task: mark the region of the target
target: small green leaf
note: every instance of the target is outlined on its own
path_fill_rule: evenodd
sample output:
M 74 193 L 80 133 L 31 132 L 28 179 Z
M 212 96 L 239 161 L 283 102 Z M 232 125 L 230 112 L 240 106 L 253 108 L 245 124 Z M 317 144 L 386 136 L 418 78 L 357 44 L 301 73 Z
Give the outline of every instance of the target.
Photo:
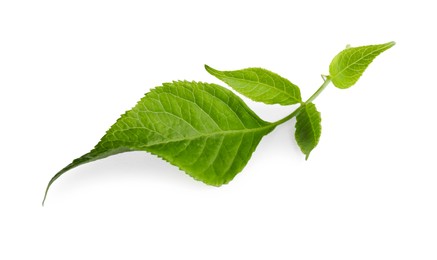
M 288 80 L 270 71 L 260 68 L 250 68 L 233 71 L 219 71 L 212 68 L 205 64 L 205 69 L 212 75 L 221 80 L 240 93 L 253 100 L 269 104 L 291 105 L 301 102 L 301 96 L 299 88 Z
M 122 115 L 95 147 L 92 151 L 75 160 L 55 175 L 51 180 L 47 188 L 47 192 L 51 184 L 65 172 L 80 165 L 120 153 L 130 151 L 147 151 L 160 157 L 179 168 L 195 179 L 210 185 L 220 186 L 229 182 L 244 168 L 262 137 L 274 129 L 276 125 L 261 120 L 240 98 L 230 91 L 218 85 L 195 82 L 179 81 L 165 84 L 147 93 L 137 104 L 134 108 Z
M 306 155 L 306 159 L 308 159 L 310 153 L 317 145 L 319 141 L 321 134 L 321 116 L 312 102 L 307 104 L 303 105 L 302 109 L 296 117 L 296 122 L 295 127 L 296 129 L 295 134 L 295 138 L 302 152 Z
M 377 45 L 373 45 L 350 48 L 345 49 L 335 56 L 331 63 L 329 68 L 331 80 L 336 87 L 342 89 L 348 88 L 352 86 L 356 83 L 370 63 L 381 53 L 395 45 L 395 42 L 388 42 L 388 43 Z

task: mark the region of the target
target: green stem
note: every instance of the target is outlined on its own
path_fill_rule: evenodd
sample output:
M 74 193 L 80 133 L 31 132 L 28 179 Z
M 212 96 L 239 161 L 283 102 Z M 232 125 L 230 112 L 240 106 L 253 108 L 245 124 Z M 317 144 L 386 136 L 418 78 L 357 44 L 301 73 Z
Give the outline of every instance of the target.
M 287 116 L 271 124 L 274 124 L 276 126 L 284 123 L 296 116 L 302 109 L 303 108 L 303 104 L 304 104 L 306 103 L 302 103 L 301 106 L 300 106 L 290 114 Z
M 328 76 L 324 82 L 319 88 L 305 103 L 306 105 L 306 103 L 310 103 L 317 98 L 318 95 L 328 86 L 331 81 L 331 78 Z
M 330 77 L 328 76 L 324 82 L 314 94 L 306 101 L 301 103 L 301 106 L 300 106 L 290 114 L 287 116 L 273 123 L 276 126 L 284 123 L 288 121 L 294 117 L 298 115 L 303 108 L 305 104 L 310 103 L 317 98 L 324 89 L 328 86 L 331 81 Z

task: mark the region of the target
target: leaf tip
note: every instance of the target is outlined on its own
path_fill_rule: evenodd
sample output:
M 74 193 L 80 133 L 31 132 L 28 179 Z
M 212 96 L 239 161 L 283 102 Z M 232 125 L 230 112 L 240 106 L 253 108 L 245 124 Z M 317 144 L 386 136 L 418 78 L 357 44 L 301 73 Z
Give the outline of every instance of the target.
M 214 72 L 216 70 L 206 64 L 204 66 L 205 70 L 209 72 L 210 73 Z
M 384 44 L 381 44 L 381 46 L 384 46 L 384 50 L 382 52 L 387 50 L 391 48 L 395 45 L 396 45 L 396 42 L 395 41 L 391 41 Z
M 45 202 L 47 198 L 48 192 L 52 183 L 54 182 L 53 177 L 48 184 L 46 188 L 42 202 L 42 207 L 44 207 Z M 56 178 L 56 175 L 55 176 Z
M 47 195 L 51 185 L 50 181 L 46 188 L 42 202 L 42 207 L 44 207 L 45 202 L 47 198 Z

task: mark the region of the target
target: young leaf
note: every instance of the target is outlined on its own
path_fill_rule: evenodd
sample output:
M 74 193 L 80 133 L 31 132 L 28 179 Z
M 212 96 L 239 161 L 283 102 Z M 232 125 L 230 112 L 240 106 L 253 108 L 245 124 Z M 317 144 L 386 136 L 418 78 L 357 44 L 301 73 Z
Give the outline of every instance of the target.
M 381 53 L 395 45 L 395 42 L 388 42 L 388 43 L 377 45 L 373 45 L 350 48 L 345 49 L 335 56 L 331 63 L 329 68 L 331 80 L 336 87 L 342 89 L 348 88 L 355 84 L 361 76 L 370 63 Z
M 291 105 L 302 102 L 299 88 L 288 80 L 270 71 L 260 68 L 250 68 L 233 71 L 219 71 L 212 68 L 205 64 L 205 69 L 212 75 L 221 80 L 240 93 L 253 100 L 269 104 Z
M 46 195 L 51 184 L 65 172 L 80 165 L 116 154 L 129 151 L 147 151 L 160 157 L 184 171 L 192 177 L 207 184 L 219 186 L 230 181 L 244 168 L 262 137 L 274 129 L 276 125 L 263 121 L 237 96 L 230 91 L 218 85 L 195 82 L 180 81 L 164 84 L 147 93 L 137 104 L 134 108 L 122 115 L 95 147 L 92 151 L 75 160 L 54 176 L 47 187 Z
M 296 122 L 295 127 L 296 129 L 295 134 L 295 138 L 301 150 L 306 156 L 306 161 L 308 158 L 310 153 L 317 145 L 319 141 L 321 134 L 321 116 L 312 102 L 307 104 L 303 105 L 302 109 L 296 117 Z

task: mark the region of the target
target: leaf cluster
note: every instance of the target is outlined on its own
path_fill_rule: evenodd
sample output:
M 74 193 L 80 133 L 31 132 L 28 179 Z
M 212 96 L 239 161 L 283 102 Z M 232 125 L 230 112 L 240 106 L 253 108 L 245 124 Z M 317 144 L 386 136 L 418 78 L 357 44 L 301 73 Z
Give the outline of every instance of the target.
M 56 174 L 49 182 L 44 199 L 51 184 L 64 173 L 80 165 L 120 153 L 131 151 L 145 151 L 156 155 L 179 168 L 195 179 L 210 185 L 220 186 L 229 182 L 245 167 L 262 138 L 276 127 L 296 116 L 295 139 L 306 159 L 317 145 L 321 135 L 321 115 L 313 101 L 331 81 L 339 89 L 349 88 L 354 85 L 374 58 L 384 51 L 392 47 L 395 42 L 390 42 L 385 44 L 348 48 L 336 55 L 329 66 L 329 76 L 325 77 L 322 86 L 307 100 L 303 102 L 299 87 L 280 75 L 261 68 L 252 68 L 230 71 L 221 71 L 205 65 L 207 71 L 237 92 L 255 101 L 267 104 L 293 105 L 300 104 L 298 108 L 286 117 L 276 122 L 265 122 L 249 108 L 237 94 L 219 85 L 200 82 L 178 81 L 163 84 L 147 93 L 135 106 L 120 117 L 91 151 L 76 159 Z

